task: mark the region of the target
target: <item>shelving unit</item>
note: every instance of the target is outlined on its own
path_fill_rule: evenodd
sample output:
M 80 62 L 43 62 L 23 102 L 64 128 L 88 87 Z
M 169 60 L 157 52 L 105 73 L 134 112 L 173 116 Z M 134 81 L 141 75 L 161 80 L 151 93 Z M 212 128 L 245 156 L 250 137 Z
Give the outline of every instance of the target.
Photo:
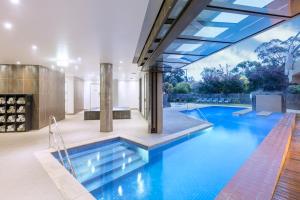
M 32 126 L 32 95 L 30 94 L 0 94 L 0 133 L 13 132 L 25 132 L 31 130 Z

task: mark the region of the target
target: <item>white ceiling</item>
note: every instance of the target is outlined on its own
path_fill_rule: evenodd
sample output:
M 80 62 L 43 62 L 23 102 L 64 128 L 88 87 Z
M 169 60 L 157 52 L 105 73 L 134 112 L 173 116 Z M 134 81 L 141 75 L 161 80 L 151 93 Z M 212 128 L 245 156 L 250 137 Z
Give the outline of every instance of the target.
M 115 76 L 122 80 L 134 77 L 133 73 L 137 73 L 137 66 L 132 62 L 149 0 L 21 0 L 19 5 L 12 4 L 10 0 L 0 0 L 0 63 L 9 64 L 19 61 L 23 64 L 38 64 L 46 66 L 56 65 L 56 61 L 57 55 L 67 55 L 72 62 L 68 68 L 66 68 L 66 73 L 76 75 L 89 80 L 97 78 L 99 73 L 99 62 L 108 62 L 113 63 L 114 67 Z M 11 22 L 14 27 L 10 30 L 3 29 L 3 23 L 7 21 Z M 32 50 L 32 45 L 36 45 L 39 50 Z M 75 65 L 79 66 L 78 70 L 75 69 Z M 81 63 L 77 58 L 82 58 Z M 123 61 L 122 65 L 119 61 Z

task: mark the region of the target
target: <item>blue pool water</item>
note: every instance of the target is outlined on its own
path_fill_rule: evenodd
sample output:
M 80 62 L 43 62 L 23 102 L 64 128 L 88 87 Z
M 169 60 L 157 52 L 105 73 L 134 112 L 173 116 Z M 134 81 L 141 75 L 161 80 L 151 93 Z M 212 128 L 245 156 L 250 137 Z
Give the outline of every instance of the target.
M 150 151 L 146 151 L 125 141 L 120 140 L 114 141 L 110 141 L 104 144 L 94 144 L 73 149 L 70 149 L 71 159 L 74 165 L 79 181 L 91 192 L 94 197 L 107 200 L 118 199 L 134 200 L 136 199 L 159 200 L 207 200 L 214 199 L 221 190 L 253 152 L 280 118 L 282 114 L 273 114 L 268 117 L 261 117 L 252 112 L 243 116 L 236 117 L 231 114 L 243 108 L 221 107 L 207 107 L 200 110 L 214 126 L 207 129 L 185 137 L 166 145 L 157 148 Z M 185 114 L 192 117 L 201 118 L 199 110 L 182 111 Z

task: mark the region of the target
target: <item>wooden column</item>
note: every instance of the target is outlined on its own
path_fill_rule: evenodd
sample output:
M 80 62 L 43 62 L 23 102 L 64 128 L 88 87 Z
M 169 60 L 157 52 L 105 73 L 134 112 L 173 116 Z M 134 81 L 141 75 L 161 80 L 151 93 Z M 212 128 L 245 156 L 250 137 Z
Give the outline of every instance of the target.
M 112 112 L 113 106 L 113 94 L 112 90 L 113 86 L 112 71 L 112 64 L 108 63 L 101 63 L 100 66 L 100 131 L 103 132 L 112 132 L 113 130 L 113 116 Z
M 149 116 L 148 120 L 149 126 L 149 132 L 152 133 L 162 133 L 163 131 L 163 80 L 163 76 L 161 72 L 151 72 L 150 70 L 149 74 L 148 85 L 149 93 L 148 100 Z

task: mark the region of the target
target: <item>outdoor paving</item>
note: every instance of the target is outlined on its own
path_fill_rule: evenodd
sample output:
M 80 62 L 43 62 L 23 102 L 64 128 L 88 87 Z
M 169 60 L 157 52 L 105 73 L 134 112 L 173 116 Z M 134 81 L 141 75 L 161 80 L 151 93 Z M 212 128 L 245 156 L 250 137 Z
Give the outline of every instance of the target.
M 298 119 L 296 124 L 296 128 L 292 137 L 290 148 L 280 177 L 278 182 L 273 196 L 273 200 L 295 200 L 300 199 L 300 120 Z

